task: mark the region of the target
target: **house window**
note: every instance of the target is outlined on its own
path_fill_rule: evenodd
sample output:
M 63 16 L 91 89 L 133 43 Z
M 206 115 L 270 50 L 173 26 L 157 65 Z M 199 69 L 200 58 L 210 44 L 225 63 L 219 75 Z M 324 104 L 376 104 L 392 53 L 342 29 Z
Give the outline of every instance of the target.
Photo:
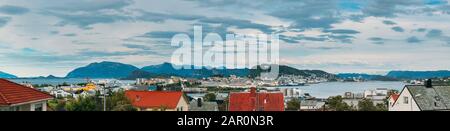
M 403 100 L 403 101 L 404 104 L 408 104 L 409 102 L 409 98 L 408 97 L 404 97 Z
M 38 104 L 35 104 L 34 107 L 34 111 L 43 111 L 43 107 L 42 103 Z

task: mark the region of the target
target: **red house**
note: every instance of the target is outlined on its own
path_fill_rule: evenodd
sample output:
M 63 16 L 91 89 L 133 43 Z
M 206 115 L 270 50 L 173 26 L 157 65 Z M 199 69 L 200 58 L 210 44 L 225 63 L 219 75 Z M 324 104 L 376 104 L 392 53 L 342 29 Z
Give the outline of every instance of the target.
M 0 79 L 0 111 L 46 111 L 47 109 L 47 100 L 49 100 L 53 99 L 53 96 L 35 89 L 18 84 L 5 79 Z
M 230 93 L 229 100 L 229 111 L 284 111 L 284 97 L 282 93 L 280 92 L 258 92 L 257 93 L 256 88 L 251 88 L 250 92 L 236 92 Z
M 151 111 L 162 110 L 161 108 L 166 108 L 163 110 L 167 111 L 188 111 L 188 104 L 189 106 L 187 99 L 183 93 L 184 92 L 176 92 L 154 91 L 139 91 L 129 90 L 125 92 L 125 94 L 130 101 L 131 101 L 133 106 L 137 108 L 138 108 L 139 111 Z

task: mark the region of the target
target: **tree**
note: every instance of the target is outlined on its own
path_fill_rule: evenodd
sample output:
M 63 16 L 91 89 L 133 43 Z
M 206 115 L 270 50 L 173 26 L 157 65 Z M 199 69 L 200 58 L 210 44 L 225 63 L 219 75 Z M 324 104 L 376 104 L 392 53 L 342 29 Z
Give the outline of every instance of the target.
M 332 97 L 328 98 L 328 101 L 327 108 L 331 110 L 338 111 L 351 111 L 352 109 L 352 107 L 348 105 L 348 104 L 344 102 L 342 96 L 334 96 L 336 97 Z
M 216 101 L 216 95 L 213 93 L 208 93 L 203 97 L 204 101 Z
M 85 96 L 81 96 L 77 99 L 72 100 L 67 103 L 66 102 L 65 109 L 68 111 L 98 111 L 97 109 L 97 105 L 96 101 L 93 96 L 89 96 L 83 97 Z
M 104 107 L 103 99 L 99 98 L 101 96 L 97 91 L 96 95 L 90 96 L 81 96 L 76 99 L 68 99 L 68 100 L 64 102 L 60 102 L 56 105 L 57 104 L 53 104 L 55 108 L 55 110 L 64 110 L 62 109 L 69 111 L 103 111 L 103 105 Z M 110 94 L 110 95 L 106 97 L 106 109 L 110 111 L 136 111 L 137 109 L 133 107 L 130 100 L 125 96 L 125 92 L 123 91 L 117 91 L 119 92 L 114 92 Z M 65 108 L 61 109 L 61 106 Z
M 369 99 L 364 98 L 364 100 L 363 98 L 360 102 L 359 100 L 358 106 L 358 110 L 361 111 L 377 111 L 377 109 L 374 105 L 373 101 Z
M 387 104 L 379 103 L 375 105 L 377 106 L 376 107 L 377 111 L 388 111 Z
M 126 96 L 124 91 L 117 91 L 119 92 L 114 92 L 108 97 L 107 98 L 107 109 L 114 111 L 136 111 L 136 109 L 132 106 L 131 102 Z
M 295 98 L 291 99 L 291 100 L 287 102 L 287 106 L 286 110 L 296 111 L 300 109 L 300 100 L 298 98 Z

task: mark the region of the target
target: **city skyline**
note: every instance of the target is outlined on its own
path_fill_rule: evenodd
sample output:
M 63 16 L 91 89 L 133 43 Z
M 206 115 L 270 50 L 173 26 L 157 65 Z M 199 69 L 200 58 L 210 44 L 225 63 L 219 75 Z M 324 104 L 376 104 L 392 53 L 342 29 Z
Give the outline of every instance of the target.
M 194 25 L 202 25 L 204 33 L 217 33 L 222 36 L 229 33 L 236 34 L 280 33 L 280 64 L 287 65 L 301 69 L 320 69 L 331 73 L 348 72 L 382 74 L 392 70 L 448 70 L 450 66 L 450 27 L 450 4 L 449 0 L 339 0 L 319 1 L 315 0 L 295 1 L 255 1 L 223 0 L 210 1 L 206 0 L 197 1 L 185 0 L 152 1 L 138 0 L 81 0 L 77 1 L 67 0 L 54 1 L 44 0 L 0 0 L 0 71 L 6 72 L 22 77 L 55 75 L 64 76 L 73 69 L 83 66 L 93 62 L 110 61 L 130 64 L 140 67 L 170 62 L 170 56 L 176 48 L 170 46 L 170 40 L 173 35 L 180 33 L 190 34 Z

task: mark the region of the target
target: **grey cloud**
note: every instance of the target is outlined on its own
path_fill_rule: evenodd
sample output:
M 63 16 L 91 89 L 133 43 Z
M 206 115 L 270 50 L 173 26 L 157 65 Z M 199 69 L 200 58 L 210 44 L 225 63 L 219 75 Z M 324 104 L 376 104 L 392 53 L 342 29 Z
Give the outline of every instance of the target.
M 404 29 L 402 27 L 396 26 L 397 27 L 392 27 L 391 29 L 397 32 L 404 32 Z
M 148 54 L 155 55 L 159 55 L 164 56 L 168 54 L 166 53 L 162 53 L 149 50 L 145 50 L 131 51 L 115 51 L 111 52 L 105 51 L 93 51 L 85 49 L 86 50 L 80 50 L 77 54 L 82 56 L 89 57 L 103 58 L 112 57 L 128 56 L 133 55 L 150 55 Z
M 0 28 L 4 26 L 11 21 L 11 18 L 9 17 L 0 17 Z
M 394 17 L 398 14 L 396 13 L 406 13 L 409 11 L 404 11 L 407 9 L 402 9 L 402 7 L 409 6 L 418 6 L 423 5 L 425 4 L 423 0 L 374 0 L 370 1 L 365 1 L 368 2 L 368 5 L 363 8 L 362 11 L 365 15 L 369 16 L 382 17 Z
M 294 36 L 290 36 L 280 35 L 280 40 L 282 40 L 288 43 L 301 43 L 299 42 L 303 40 L 310 41 L 328 41 L 329 39 L 325 37 L 321 36 L 317 37 L 311 37 L 302 35 Z
M 65 13 L 54 11 L 48 11 L 50 12 L 45 12 L 44 14 L 58 17 L 64 20 L 56 24 L 58 26 L 72 25 L 76 25 L 84 29 L 90 29 L 89 25 L 100 23 L 112 23 L 119 20 L 125 20 L 127 19 L 125 16 L 113 15 L 102 14 L 97 12 L 86 14 L 77 14 Z
M 385 40 L 386 41 L 388 40 L 383 38 L 377 37 L 372 37 L 367 40 L 373 41 L 371 42 L 374 44 L 384 44 Z
M 145 35 L 137 36 L 140 37 L 145 37 L 154 38 L 167 39 L 171 39 L 174 35 L 179 34 L 185 33 L 183 32 L 167 31 L 153 31 L 155 32 L 150 32 L 143 34 Z
M 19 15 L 24 14 L 29 12 L 29 9 L 23 7 L 8 5 L 2 5 L 4 6 L 0 6 L 0 13 L 2 13 L 10 15 Z
M 433 38 L 441 37 L 443 34 L 441 30 L 435 29 L 433 29 L 429 31 L 426 35 L 426 37 Z
M 352 43 L 352 39 L 356 38 L 354 36 L 346 35 L 321 35 L 327 37 L 338 42 L 347 43 Z
M 385 24 L 388 25 L 396 25 L 396 23 L 392 21 L 386 20 L 382 22 Z
M 421 40 L 415 36 L 413 36 L 408 38 L 405 40 L 409 43 L 419 43 L 423 41 L 424 40 Z
M 324 30 L 323 32 L 329 33 L 342 34 L 356 34 L 361 33 L 359 31 L 348 29 L 336 29 L 334 30 Z
M 257 29 L 265 33 L 273 33 L 271 32 L 275 31 L 270 28 L 272 27 L 267 25 L 254 23 L 253 22 L 248 20 L 244 20 L 228 18 L 205 18 L 198 20 L 203 23 L 214 24 L 222 24 L 222 26 L 231 27 L 229 26 L 234 26 L 240 29 Z
M 124 46 L 131 49 L 139 49 L 146 50 L 150 50 L 152 49 L 148 46 L 136 44 L 123 44 L 123 46 Z
M 428 29 L 424 28 L 418 28 L 420 29 L 416 29 L 415 31 L 420 32 L 424 32 Z
M 69 37 L 73 37 L 78 35 L 74 33 L 69 33 L 67 34 L 63 34 L 63 36 Z
M 130 5 L 134 3 L 132 0 L 94 0 L 96 1 L 88 0 L 56 0 L 58 1 L 44 2 L 41 3 L 49 9 L 55 10 L 72 11 L 96 11 L 106 9 L 120 9 Z

